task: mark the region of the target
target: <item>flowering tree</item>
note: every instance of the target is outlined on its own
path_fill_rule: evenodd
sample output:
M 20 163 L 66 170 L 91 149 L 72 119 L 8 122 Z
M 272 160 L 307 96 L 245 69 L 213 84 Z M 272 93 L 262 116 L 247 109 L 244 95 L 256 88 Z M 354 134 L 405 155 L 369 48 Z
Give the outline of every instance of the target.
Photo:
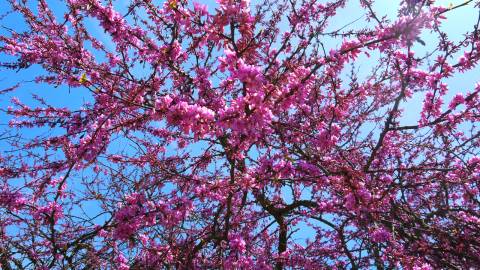
M 479 146 L 480 84 L 453 94 L 446 80 L 473 69 L 480 59 L 479 23 L 467 26 L 461 41 L 454 41 L 441 29 L 450 11 L 465 8 L 478 8 L 473 0 L 443 8 L 431 0 L 401 1 L 395 21 L 380 15 L 372 0 L 360 0 L 360 29 L 348 24 L 333 31 L 326 31 L 338 11 L 353 1 L 265 0 L 250 4 L 248 0 L 219 0 L 210 6 L 181 0 L 164 1 L 134 0 L 123 13 L 110 2 L 98 0 L 67 0 L 60 15 L 45 1 L 10 0 L 2 4 L 24 19 L 26 31 L 6 28 L 0 36 L 0 51 L 3 71 L 42 68 L 33 81 L 37 89 L 65 86 L 72 92 L 84 92 L 85 101 L 81 107 L 52 105 L 38 90 L 27 100 L 13 99 L 3 118 L 10 122 L 1 134 L 0 180 L 0 269 L 467 269 L 480 265 L 480 165 Z M 406 109 L 416 105 L 414 96 L 421 97 L 424 106 L 413 124 L 402 121 Z M 33 84 L 19 81 L 18 85 L 3 85 L 3 97 Z M 361 75 L 351 65 L 361 58 L 372 63 Z M 102 32 L 87 26 L 90 21 L 98 21 Z M 427 33 L 434 37 L 428 43 L 420 34 Z M 325 40 L 337 41 L 339 46 L 329 46 Z M 427 53 L 414 53 L 417 46 Z

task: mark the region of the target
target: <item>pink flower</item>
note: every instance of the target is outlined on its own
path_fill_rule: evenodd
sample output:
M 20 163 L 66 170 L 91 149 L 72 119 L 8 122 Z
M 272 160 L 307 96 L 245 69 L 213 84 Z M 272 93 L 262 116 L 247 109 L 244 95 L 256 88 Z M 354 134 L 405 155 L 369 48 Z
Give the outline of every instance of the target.
M 453 110 L 454 109 L 459 105 L 465 102 L 465 98 L 464 98 L 463 94 L 459 93 L 457 93 L 452 100 L 449 105 L 449 109 Z
M 389 231 L 382 227 L 383 228 L 378 228 L 374 230 L 371 234 L 371 238 L 373 242 L 384 242 L 389 241 L 391 237 L 391 233 Z
M 242 237 L 238 234 L 229 234 L 229 238 L 230 248 L 235 251 L 242 253 L 245 252 L 246 246 L 246 244 Z
M 22 194 L 18 192 L 0 191 L 0 207 L 12 210 L 13 211 L 17 211 L 23 208 L 27 201 L 26 200 L 22 195 Z
M 127 258 L 122 254 L 119 254 L 116 259 L 117 266 L 119 270 L 128 270 L 130 269 Z

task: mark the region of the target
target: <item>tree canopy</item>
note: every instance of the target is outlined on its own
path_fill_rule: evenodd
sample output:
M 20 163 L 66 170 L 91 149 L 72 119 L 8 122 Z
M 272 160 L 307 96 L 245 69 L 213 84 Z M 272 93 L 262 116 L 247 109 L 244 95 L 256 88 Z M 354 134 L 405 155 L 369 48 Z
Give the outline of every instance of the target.
M 0 268 L 7 269 L 428 269 L 473 269 L 480 265 L 480 129 L 480 83 L 465 89 L 453 89 L 449 83 L 474 70 L 480 59 L 479 16 L 472 25 L 463 25 L 461 39 L 455 40 L 442 28 L 454 11 L 469 8 L 479 15 L 478 1 L 469 0 L 444 6 L 433 0 L 398 0 L 394 18 L 382 15 L 375 1 L 263 0 L 219 0 L 210 2 L 133 0 L 129 1 L 65 0 L 60 8 L 48 0 L 9 0 L 2 3 L 0 42 L 1 70 L 17 83 L 7 85 L 3 82 L 0 98 L 14 96 L 25 88 L 33 89 L 29 97 L 13 98 L 3 110 L 0 145 Z M 337 13 L 350 5 L 359 6 L 350 18 L 338 18 Z M 10 16 L 21 18 L 15 28 L 4 22 Z M 417 112 L 412 122 L 404 119 L 410 110 Z

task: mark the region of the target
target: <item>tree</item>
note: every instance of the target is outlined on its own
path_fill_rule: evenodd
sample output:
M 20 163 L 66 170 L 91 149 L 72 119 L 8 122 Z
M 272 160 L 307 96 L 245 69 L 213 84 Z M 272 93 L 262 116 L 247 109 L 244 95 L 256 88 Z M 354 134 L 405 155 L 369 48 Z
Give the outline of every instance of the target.
M 18 85 L 4 85 L 3 98 L 22 89 L 35 86 L 33 98 L 13 99 L 1 118 L 9 123 L 0 137 L 3 149 L 0 158 L 0 269 L 473 269 L 480 264 L 480 162 L 479 149 L 480 85 L 472 85 L 470 89 L 451 89 L 446 80 L 457 79 L 476 66 L 480 58 L 479 20 L 467 29 L 461 40 L 452 40 L 442 28 L 452 10 L 479 8 L 473 0 L 445 7 L 429 0 L 401 1 L 394 19 L 381 15 L 373 0 L 359 0 L 358 17 L 341 23 L 345 26 L 329 31 L 338 11 L 357 1 L 265 0 L 254 3 L 244 0 L 219 0 L 210 6 L 179 0 L 164 1 L 132 0 L 125 11 L 106 0 L 66 0 L 61 10 L 46 1 L 11 0 L 2 4 L 12 10 L 3 16 L 21 16 L 25 30 L 4 27 L 0 39 L 3 72 L 35 72 L 32 83 L 17 77 Z M 81 106 L 51 104 L 71 96 L 65 89 L 84 98 Z M 405 114 L 419 104 L 419 97 L 424 103 L 414 124 L 405 122 Z M 54 99 L 44 97 L 45 93 L 56 95 Z

